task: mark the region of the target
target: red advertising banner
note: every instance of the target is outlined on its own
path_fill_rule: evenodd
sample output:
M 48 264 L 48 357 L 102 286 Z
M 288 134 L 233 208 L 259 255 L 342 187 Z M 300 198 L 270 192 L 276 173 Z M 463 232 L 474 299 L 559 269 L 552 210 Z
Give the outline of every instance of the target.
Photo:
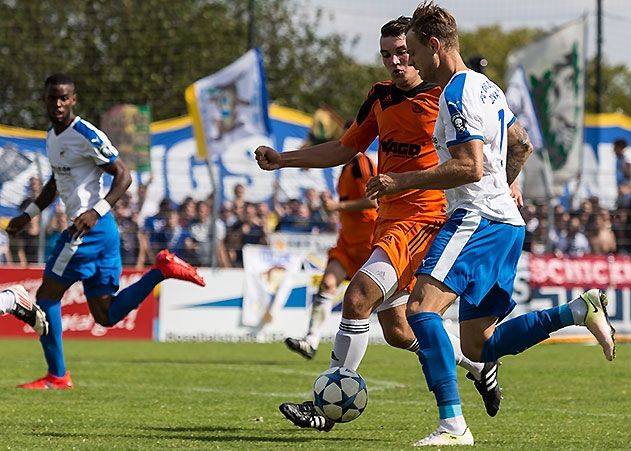
M 64 333 L 64 338 L 99 339 L 126 339 L 153 340 L 154 322 L 157 316 L 157 303 L 153 293 L 146 299 L 137 310 L 133 311 L 125 318 L 111 328 L 104 327 L 96 323 L 90 313 L 81 283 L 76 283 L 68 289 L 62 300 L 62 321 Z M 43 268 L 27 268 L 1 267 L 0 272 L 0 290 L 4 289 L 11 285 L 22 284 L 28 291 L 34 301 L 35 294 L 41 283 Z M 34 331 L 28 326 L 9 315 L 0 317 L 0 337 L 16 337 L 35 336 Z M 124 269 L 120 281 L 121 289 L 132 284 L 142 276 L 143 272 L 131 269 Z
M 529 255 L 529 283 L 531 287 L 553 286 L 570 288 L 575 287 L 606 288 L 631 288 L 631 256 L 587 256 L 579 258 L 573 258 L 550 256 L 541 256 Z

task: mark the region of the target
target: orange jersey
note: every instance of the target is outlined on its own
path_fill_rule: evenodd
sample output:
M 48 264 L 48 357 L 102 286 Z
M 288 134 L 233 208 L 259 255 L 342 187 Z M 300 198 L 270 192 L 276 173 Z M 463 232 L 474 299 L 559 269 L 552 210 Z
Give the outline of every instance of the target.
M 350 201 L 362 199 L 366 197 L 366 193 L 365 188 L 368 180 L 377 174 L 375 166 L 372 160 L 363 153 L 359 153 L 353 160 L 343 166 L 338 182 L 337 190 L 340 201 Z M 370 244 L 377 215 L 376 208 L 357 211 L 348 211 L 340 210 L 339 214 L 340 222 L 340 235 L 344 237 L 346 242 L 353 243 L 366 243 Z
M 354 211 L 348 211 L 340 210 L 340 222 L 341 226 L 337 243 L 329 252 L 329 258 L 339 261 L 350 280 L 368 258 L 372 250 L 373 233 L 377 215 L 376 208 Z M 367 181 L 372 177 L 377 174 L 375 165 L 371 159 L 363 153 L 359 153 L 356 157 L 343 167 L 338 182 L 337 189 L 340 201 L 349 201 L 362 199 L 366 197 L 365 188 Z
M 391 80 L 374 84 L 360 109 L 355 121 L 340 140 L 343 145 L 364 152 L 375 138 L 379 136 L 378 173 L 392 172 L 397 173 L 429 169 L 438 165 L 439 160 L 432 141 L 434 127 L 438 112 L 438 100 L 442 89 L 436 85 L 424 82 L 409 91 L 404 91 L 396 87 Z M 439 190 L 409 190 L 396 194 L 382 197 L 379 201 L 379 217 L 385 219 L 415 219 L 431 222 L 435 220 L 444 220 L 446 205 L 444 193 Z

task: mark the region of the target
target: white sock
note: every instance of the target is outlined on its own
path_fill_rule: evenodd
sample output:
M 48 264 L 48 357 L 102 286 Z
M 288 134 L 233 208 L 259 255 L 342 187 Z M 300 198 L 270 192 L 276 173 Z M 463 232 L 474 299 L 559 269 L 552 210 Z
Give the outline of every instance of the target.
M 585 300 L 579 297 L 568 303 L 573 318 L 574 324 L 579 325 L 584 325 L 585 320 L 587 312 L 587 304 Z
M 332 308 L 334 295 L 326 293 L 317 293 L 313 298 L 313 302 L 308 332 L 305 339 L 312 348 L 317 349 L 320 341 L 323 327 L 330 316 Z
M 340 327 L 336 335 L 331 356 L 330 367 L 342 366 L 356 371 L 367 349 L 369 330 L 369 319 L 358 319 L 360 320 L 341 318 Z
M 0 292 L 0 314 L 5 315 L 3 314 L 9 313 L 15 309 L 16 303 L 15 295 L 10 291 L 7 290 Z
M 438 430 L 445 431 L 457 435 L 461 435 L 465 432 L 467 427 L 466 422 L 463 415 L 453 417 L 439 420 Z
M 474 362 L 464 356 L 461 350 L 460 341 L 459 337 L 449 332 L 447 332 L 453 348 L 454 350 L 454 357 L 457 365 L 462 367 L 468 371 L 472 373 L 476 380 L 480 380 L 482 370 L 484 366 L 484 363 L 478 362 Z

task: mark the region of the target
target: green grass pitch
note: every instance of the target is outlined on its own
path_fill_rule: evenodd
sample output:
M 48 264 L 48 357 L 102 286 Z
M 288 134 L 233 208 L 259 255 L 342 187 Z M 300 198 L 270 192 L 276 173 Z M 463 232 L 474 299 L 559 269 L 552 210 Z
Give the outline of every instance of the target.
M 312 362 L 288 351 L 283 344 L 223 343 L 175 343 L 66 341 L 66 357 L 76 386 L 75 390 L 37 392 L 14 389 L 15 385 L 45 374 L 38 341 L 1 340 L 0 351 L 0 450 L 143 450 L 147 449 L 254 450 L 388 450 L 411 449 L 411 444 L 434 430 L 437 414 L 431 394 L 427 390 L 415 355 L 372 343 L 360 370 L 367 382 L 369 393 L 368 408 L 357 421 L 337 426 L 329 433 L 298 429 L 284 419 L 276 407 L 282 402 L 307 400 L 314 377 L 328 367 L 329 344 L 325 344 Z M 519 356 L 504 358 L 500 376 L 504 391 L 503 405 L 497 418 L 487 418 L 477 392 L 460 368 L 458 372 L 464 413 L 480 449 L 565 449 L 631 449 L 631 346 L 620 346 L 615 363 L 606 362 L 599 347 L 576 345 L 541 345 Z

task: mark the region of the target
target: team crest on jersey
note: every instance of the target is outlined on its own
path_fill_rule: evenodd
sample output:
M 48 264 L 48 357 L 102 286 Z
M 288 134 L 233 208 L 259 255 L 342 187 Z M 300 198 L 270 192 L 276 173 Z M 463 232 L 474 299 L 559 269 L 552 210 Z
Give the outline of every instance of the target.
M 415 113 L 422 113 L 424 110 L 421 104 L 417 102 L 413 102 L 412 105 L 412 111 Z
M 98 149 L 98 150 L 103 156 L 108 158 L 112 156 L 113 156 L 113 152 L 109 146 L 107 144 L 103 143 Z
M 460 112 L 456 112 L 451 115 L 451 121 L 455 129 L 457 135 L 465 134 L 466 130 L 466 121 L 462 114 Z

